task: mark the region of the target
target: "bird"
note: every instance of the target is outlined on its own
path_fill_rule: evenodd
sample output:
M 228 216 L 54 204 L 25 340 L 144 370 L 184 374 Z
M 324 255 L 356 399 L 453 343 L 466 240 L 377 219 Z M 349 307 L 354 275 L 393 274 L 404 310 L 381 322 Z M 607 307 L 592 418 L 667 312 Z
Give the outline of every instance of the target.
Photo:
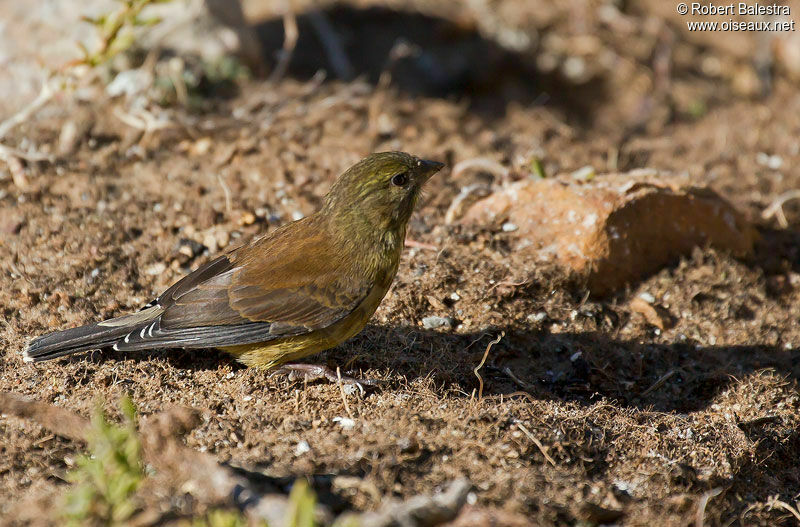
M 407 225 L 426 181 L 444 167 L 443 163 L 421 159 L 404 152 L 381 152 L 368 155 L 339 176 L 326 195 L 318 212 L 284 225 L 214 259 L 185 276 L 137 312 L 91 324 L 46 334 L 33 339 L 24 350 L 24 362 L 46 361 L 89 350 L 112 348 L 119 352 L 159 349 L 221 349 L 246 366 L 302 374 L 307 378 L 336 380 L 330 367 L 292 362 L 336 346 L 360 332 L 378 307 L 394 280 L 404 245 Z

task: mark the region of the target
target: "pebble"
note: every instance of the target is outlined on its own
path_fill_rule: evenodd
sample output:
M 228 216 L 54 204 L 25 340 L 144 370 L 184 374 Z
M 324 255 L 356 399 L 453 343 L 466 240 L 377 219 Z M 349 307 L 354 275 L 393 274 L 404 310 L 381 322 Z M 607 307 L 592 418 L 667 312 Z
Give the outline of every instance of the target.
M 343 430 L 349 430 L 353 429 L 355 425 L 355 421 L 351 418 L 339 417 L 334 417 L 332 422 L 338 422 Z
M 303 440 L 299 442 L 298 443 L 295 449 L 295 454 L 296 456 L 300 456 L 310 451 L 312 449 L 311 448 L 308 442 L 304 440 Z
M 535 313 L 531 314 L 530 314 L 526 317 L 528 321 L 535 322 L 540 322 L 544 321 L 547 317 L 547 313 L 543 311 Z
M 165 271 L 167 267 L 165 263 L 161 262 L 158 262 L 146 268 L 145 273 L 152 276 L 159 275 Z
M 455 324 L 455 320 L 451 317 L 445 317 L 437 316 L 433 315 L 422 318 L 422 324 L 425 329 L 433 329 L 443 327 L 447 327 L 452 328 Z
M 518 226 L 516 224 L 509 222 L 507 222 L 502 225 L 502 230 L 505 232 L 513 232 L 517 230 L 518 230 Z
M 256 217 L 253 213 L 247 212 L 246 212 L 239 218 L 238 223 L 243 226 L 246 225 L 250 225 L 254 223 L 256 219 Z
M 647 292 L 642 292 L 644 293 L 639 294 L 639 298 L 650 304 L 656 303 L 655 302 L 655 297 L 651 294 Z
M 759 152 L 756 157 L 757 163 L 768 168 L 772 170 L 776 170 L 780 169 L 783 164 L 783 158 L 777 155 L 770 155 L 763 152 Z
M 573 178 L 582 181 L 590 181 L 596 176 L 596 172 L 593 166 L 587 165 L 573 172 L 571 175 Z

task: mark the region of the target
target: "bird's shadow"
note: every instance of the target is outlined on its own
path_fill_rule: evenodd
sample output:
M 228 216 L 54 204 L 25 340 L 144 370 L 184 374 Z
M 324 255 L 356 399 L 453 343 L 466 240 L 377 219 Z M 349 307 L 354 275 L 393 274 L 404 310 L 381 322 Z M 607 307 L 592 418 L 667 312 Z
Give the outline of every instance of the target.
M 356 376 L 375 374 L 388 380 L 383 389 L 394 389 L 399 382 L 427 378 L 439 389 L 457 388 L 467 397 L 483 383 L 483 395 L 509 394 L 525 390 L 538 398 L 593 404 L 600 398 L 612 400 L 623 406 L 667 412 L 688 412 L 704 409 L 736 379 L 769 368 L 782 376 L 800 380 L 800 362 L 797 350 L 763 344 L 724 346 L 700 346 L 689 342 L 669 344 L 619 340 L 600 332 L 559 333 L 513 328 L 495 328 L 481 332 L 458 333 L 405 326 L 385 326 L 370 324 L 358 336 L 333 349 L 308 358 L 307 362 L 327 365 Z M 89 361 L 101 362 L 112 360 L 161 360 L 178 369 L 191 370 L 246 369 L 224 352 L 212 349 L 192 350 L 168 349 L 137 352 L 102 351 L 91 354 Z M 475 372 L 490 342 L 502 333 L 503 337 L 487 352 L 484 364 Z M 66 360 L 87 360 L 77 356 Z
M 669 344 L 619 340 L 600 332 L 565 333 L 551 334 L 543 331 L 497 328 L 490 331 L 458 334 L 407 327 L 383 327 L 371 325 L 349 343 L 326 353 L 333 362 L 350 365 L 353 369 L 383 369 L 408 380 L 429 376 L 436 384 L 444 387 L 458 385 L 467 395 L 481 384 L 474 370 L 479 365 L 489 343 L 503 333 L 503 338 L 488 351 L 484 365 L 478 372 L 483 382 L 483 394 L 507 394 L 525 390 L 540 398 L 592 403 L 601 397 L 617 401 L 618 405 L 667 412 L 688 412 L 704 409 L 736 379 L 764 369 L 772 369 L 779 375 L 800 380 L 800 362 L 797 350 L 763 344 L 727 346 L 700 346 L 690 342 Z

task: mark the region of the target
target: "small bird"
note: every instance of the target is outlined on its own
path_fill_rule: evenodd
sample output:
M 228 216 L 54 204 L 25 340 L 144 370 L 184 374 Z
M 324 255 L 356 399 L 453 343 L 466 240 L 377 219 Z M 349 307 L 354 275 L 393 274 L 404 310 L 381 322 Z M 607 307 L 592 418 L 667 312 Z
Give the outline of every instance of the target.
M 285 225 L 207 263 L 177 282 L 138 312 L 84 326 L 51 333 L 32 340 L 24 352 L 25 362 L 45 361 L 83 351 L 110 347 L 119 351 L 167 348 L 221 348 L 246 365 L 269 369 L 280 367 L 288 372 L 301 372 L 308 378 L 337 378 L 329 368 L 307 364 L 285 364 L 335 346 L 361 331 L 386 294 L 396 274 L 405 239 L 407 225 L 424 183 L 445 165 L 438 162 L 423 160 L 403 152 L 384 152 L 369 155 L 342 174 L 332 186 L 319 212 Z

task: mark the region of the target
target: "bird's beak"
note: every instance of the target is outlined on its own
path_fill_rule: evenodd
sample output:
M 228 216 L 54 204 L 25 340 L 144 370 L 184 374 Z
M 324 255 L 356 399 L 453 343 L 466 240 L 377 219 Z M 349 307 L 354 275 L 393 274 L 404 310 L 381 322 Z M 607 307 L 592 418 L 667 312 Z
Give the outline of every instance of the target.
M 440 170 L 445 166 L 444 164 L 439 162 L 427 160 L 419 160 L 421 171 L 426 181 L 428 179 Z

